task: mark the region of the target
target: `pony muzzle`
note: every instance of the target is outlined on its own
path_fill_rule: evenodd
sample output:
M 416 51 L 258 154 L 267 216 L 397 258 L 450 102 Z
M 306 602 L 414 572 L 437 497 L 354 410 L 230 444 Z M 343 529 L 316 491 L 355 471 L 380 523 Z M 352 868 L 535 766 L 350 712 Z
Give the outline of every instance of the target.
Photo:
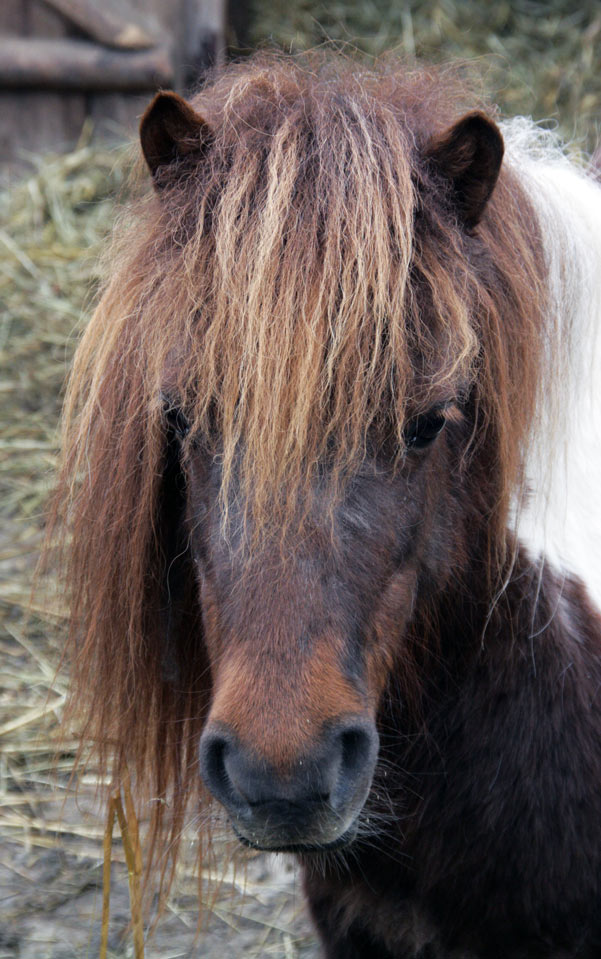
M 203 733 L 200 743 L 200 770 L 206 786 L 227 811 L 236 834 L 241 841 L 256 848 L 293 852 L 337 848 L 354 838 L 357 819 L 369 792 L 379 747 L 378 735 L 373 720 L 357 717 L 329 725 L 315 746 L 280 770 L 246 744 L 224 723 L 211 723 Z

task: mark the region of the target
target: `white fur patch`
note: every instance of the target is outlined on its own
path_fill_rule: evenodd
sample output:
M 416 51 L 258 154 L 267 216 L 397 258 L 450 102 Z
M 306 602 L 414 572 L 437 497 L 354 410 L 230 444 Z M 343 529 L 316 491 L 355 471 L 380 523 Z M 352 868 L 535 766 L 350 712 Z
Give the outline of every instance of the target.
M 531 121 L 520 118 L 503 125 L 507 163 L 515 170 L 533 202 L 541 227 L 554 305 L 549 321 L 547 372 L 543 378 L 539 409 L 526 461 L 527 493 L 514 506 L 517 535 L 535 559 L 542 556 L 562 573 L 576 575 L 584 582 L 593 601 L 601 609 L 601 187 L 580 167 L 566 158 L 553 135 L 540 130 Z

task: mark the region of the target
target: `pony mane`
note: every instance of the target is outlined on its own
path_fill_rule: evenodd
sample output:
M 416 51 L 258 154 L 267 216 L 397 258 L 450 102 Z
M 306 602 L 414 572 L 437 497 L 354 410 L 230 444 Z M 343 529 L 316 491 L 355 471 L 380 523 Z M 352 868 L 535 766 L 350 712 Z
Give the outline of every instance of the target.
M 491 496 L 480 506 L 489 518 L 494 557 L 503 546 L 510 502 L 522 478 L 524 455 L 539 394 L 548 295 L 538 219 L 517 174 L 505 164 L 482 221 L 472 237 L 460 226 L 428 157 L 429 146 L 469 109 L 487 109 L 451 69 L 410 69 L 386 61 L 368 70 L 339 55 L 321 54 L 297 60 L 261 55 L 217 73 L 191 102 L 212 130 L 210 146 L 199 163 L 183 162 L 159 193 L 150 192 L 124 211 L 106 262 L 107 280 L 97 309 L 78 348 L 65 405 L 63 462 L 50 525 L 68 540 L 65 578 L 72 606 L 73 705 L 86 698 L 85 736 L 94 738 L 105 761 L 111 750 L 134 770 L 141 797 L 153 798 L 153 842 L 160 837 L 168 797 L 172 841 L 179 833 L 187 800 L 201 795 L 195 752 L 210 693 L 198 615 L 182 600 L 189 636 L 175 684 L 164 681 L 163 583 L 167 552 L 158 508 L 170 455 L 163 413 L 165 398 L 183 410 L 190 426 L 188 442 L 205 442 L 221 457 L 224 518 L 235 479 L 251 508 L 255 536 L 290 529 L 323 461 L 335 492 L 362 459 L 374 430 L 394 437 L 401 456 L 406 419 L 459 392 L 473 404 L 477 421 L 471 452 L 490 477 Z M 182 591 L 195 590 L 184 572 Z
M 532 558 L 580 576 L 596 603 L 601 605 L 601 555 L 599 549 L 601 514 L 597 492 L 601 468 L 598 451 L 601 447 L 601 392 L 598 387 L 598 372 L 601 367 L 601 287 L 597 278 L 601 253 L 601 190 L 585 159 L 573 151 L 570 157 L 555 132 L 542 129 L 525 118 L 519 117 L 501 124 L 506 150 L 506 162 L 514 170 L 534 210 L 542 242 L 545 280 L 548 292 L 541 347 L 538 401 L 527 441 L 523 482 L 514 492 L 509 525 L 514 528 L 521 543 L 528 546 Z

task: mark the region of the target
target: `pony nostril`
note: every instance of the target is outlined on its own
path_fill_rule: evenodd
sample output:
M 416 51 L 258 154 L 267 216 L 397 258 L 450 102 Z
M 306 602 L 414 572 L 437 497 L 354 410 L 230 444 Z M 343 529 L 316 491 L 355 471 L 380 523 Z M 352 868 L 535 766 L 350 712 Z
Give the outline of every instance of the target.
M 353 771 L 363 764 L 369 753 L 369 739 L 363 730 L 358 729 L 346 730 L 341 734 L 342 756 L 342 767 L 347 771 Z
M 346 804 L 356 793 L 364 790 L 371 780 L 379 745 L 379 739 L 374 725 L 370 722 L 354 723 L 337 731 L 335 742 L 335 749 L 338 755 L 338 771 L 335 785 L 331 793 L 331 802 L 337 808 Z
M 203 767 L 207 779 L 209 783 L 219 785 L 225 785 L 227 778 L 225 767 L 225 753 L 227 744 L 224 738 L 220 737 L 214 737 L 206 745 Z
M 228 773 L 226 763 L 227 753 L 233 748 L 229 735 L 218 732 L 205 732 L 202 736 L 200 742 L 200 766 L 201 774 L 206 786 L 217 799 L 227 806 L 239 805 L 242 799 L 237 793 Z
M 353 727 L 340 733 L 342 753 L 342 769 L 348 774 L 352 774 L 361 770 L 372 758 L 375 745 L 373 731 L 360 727 Z

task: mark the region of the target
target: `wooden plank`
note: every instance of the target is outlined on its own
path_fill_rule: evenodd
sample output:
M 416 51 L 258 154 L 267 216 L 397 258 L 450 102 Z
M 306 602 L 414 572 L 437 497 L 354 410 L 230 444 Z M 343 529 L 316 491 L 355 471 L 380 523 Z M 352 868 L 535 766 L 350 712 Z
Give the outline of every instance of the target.
M 229 3 L 227 7 L 227 20 L 226 33 L 229 50 L 239 52 L 249 52 L 251 48 L 250 37 L 250 30 L 252 11 L 252 0 L 234 0 L 234 2 Z
M 107 46 L 125 49 L 147 49 L 160 43 L 162 31 L 155 20 L 143 15 L 139 10 L 133 10 L 125 0 L 102 0 L 102 4 L 96 0 L 42 0 L 48 5 L 61 14 L 92 38 Z
M 23 0 L 4 0 L 0 4 L 0 30 L 3 33 L 22 34 L 26 32 L 26 10 Z
M 22 0 L 26 19 L 26 27 L 23 33 L 27 36 L 36 36 L 48 39 L 64 39 L 74 34 L 76 30 L 60 13 L 52 9 L 41 0 Z
M 44 5 L 43 0 L 0 0 L 0 35 L 7 34 L 21 36 L 39 35 L 48 38 L 62 38 L 68 34 L 68 24 L 59 14 Z
M 62 150 L 72 148 L 81 134 L 86 114 L 86 99 L 84 95 L 71 92 L 63 93 L 19 91 L 0 91 L 0 169 L 16 174 L 26 166 L 28 154 Z
M 118 142 L 137 138 L 140 119 L 152 96 L 152 91 L 146 91 L 142 93 L 95 93 L 88 98 L 88 114 L 94 122 L 94 135 L 105 141 L 111 141 Z
M 185 0 L 183 22 L 185 26 L 185 33 L 180 39 L 181 56 L 183 63 L 183 81 L 185 85 L 198 82 L 207 68 L 224 63 L 226 48 L 226 0 Z
M 178 25 L 182 19 L 183 4 L 184 0 L 128 0 L 130 7 L 146 15 L 151 17 L 159 23 L 163 30 L 167 30 L 170 34 L 174 34 Z
M 0 89 L 26 89 L 39 88 L 59 90 L 101 90 L 105 91 L 148 90 L 170 84 L 172 77 L 172 67 L 168 47 L 162 46 L 147 50 L 131 52 L 113 50 L 91 43 L 75 40 L 46 40 L 34 38 L 0 38 Z

